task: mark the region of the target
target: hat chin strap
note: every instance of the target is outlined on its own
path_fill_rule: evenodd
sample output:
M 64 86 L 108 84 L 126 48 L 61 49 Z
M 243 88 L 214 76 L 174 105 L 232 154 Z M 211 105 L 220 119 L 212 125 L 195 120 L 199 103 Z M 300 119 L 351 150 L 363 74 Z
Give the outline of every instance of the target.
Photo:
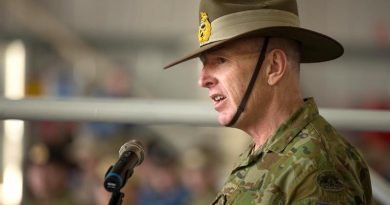
M 236 112 L 234 116 L 230 122 L 226 125 L 224 126 L 228 127 L 232 127 L 237 121 L 241 114 L 244 110 L 251 93 L 255 84 L 257 78 L 261 69 L 261 67 L 265 58 L 267 47 L 268 47 L 269 37 L 265 37 L 263 43 L 261 50 L 261 52 L 259 57 L 254 71 L 251 78 L 244 95 L 239 106 L 238 107 Z

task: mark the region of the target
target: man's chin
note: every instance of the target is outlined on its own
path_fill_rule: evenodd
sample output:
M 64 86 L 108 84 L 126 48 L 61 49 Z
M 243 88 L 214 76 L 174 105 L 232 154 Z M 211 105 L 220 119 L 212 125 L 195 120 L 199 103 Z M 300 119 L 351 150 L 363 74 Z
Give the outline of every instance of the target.
M 218 121 L 220 125 L 225 126 L 229 125 L 229 124 L 231 121 L 233 116 L 228 116 L 220 114 L 220 116 L 218 116 Z

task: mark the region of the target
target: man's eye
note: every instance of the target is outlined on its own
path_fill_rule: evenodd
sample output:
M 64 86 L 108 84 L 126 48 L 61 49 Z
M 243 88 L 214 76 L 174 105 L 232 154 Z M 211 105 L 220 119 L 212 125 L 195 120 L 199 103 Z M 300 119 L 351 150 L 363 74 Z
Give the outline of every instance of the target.
M 220 64 L 222 64 L 226 62 L 226 59 L 221 57 L 218 57 L 217 59 L 217 63 Z

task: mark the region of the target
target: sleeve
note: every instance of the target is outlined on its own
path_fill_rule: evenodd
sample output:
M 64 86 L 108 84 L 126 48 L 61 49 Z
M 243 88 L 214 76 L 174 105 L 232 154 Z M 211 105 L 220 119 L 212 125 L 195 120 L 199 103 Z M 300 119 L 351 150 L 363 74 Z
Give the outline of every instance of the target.
M 348 191 L 346 186 L 342 180 L 338 173 L 332 170 L 314 170 L 299 176 L 291 188 L 286 198 L 288 204 L 297 205 L 317 205 L 350 204 L 355 204 L 355 197 L 351 195 Z

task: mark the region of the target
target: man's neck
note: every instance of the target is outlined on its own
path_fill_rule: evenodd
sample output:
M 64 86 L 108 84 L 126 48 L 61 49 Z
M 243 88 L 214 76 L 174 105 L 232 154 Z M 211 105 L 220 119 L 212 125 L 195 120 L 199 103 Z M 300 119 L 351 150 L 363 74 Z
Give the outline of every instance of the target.
M 257 149 L 263 145 L 276 131 L 286 120 L 302 106 L 303 102 L 302 98 L 299 96 L 293 99 L 287 100 L 279 100 L 271 102 L 268 107 L 263 114 L 263 116 L 255 123 L 250 127 L 244 131 L 248 133 L 252 138 L 255 143 L 255 149 Z

